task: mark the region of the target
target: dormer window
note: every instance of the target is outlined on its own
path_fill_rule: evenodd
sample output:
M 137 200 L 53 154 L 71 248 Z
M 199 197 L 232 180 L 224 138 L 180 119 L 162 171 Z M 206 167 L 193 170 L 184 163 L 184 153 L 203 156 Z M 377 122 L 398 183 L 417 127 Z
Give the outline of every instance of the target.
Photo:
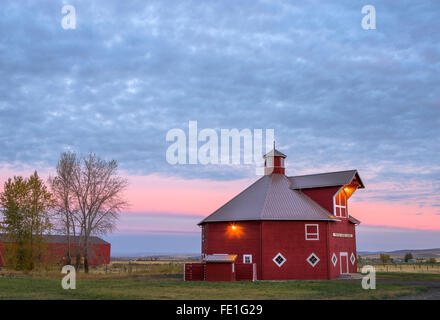
M 341 190 L 334 198 L 334 215 L 337 217 L 347 217 L 347 199 L 344 190 Z
M 267 167 L 273 167 L 273 157 L 268 157 L 267 160 Z

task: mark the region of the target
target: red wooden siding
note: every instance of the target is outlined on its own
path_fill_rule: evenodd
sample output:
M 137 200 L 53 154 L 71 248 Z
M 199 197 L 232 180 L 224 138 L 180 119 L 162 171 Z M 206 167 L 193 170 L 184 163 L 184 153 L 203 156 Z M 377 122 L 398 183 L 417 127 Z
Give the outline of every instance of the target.
M 206 281 L 234 281 L 236 280 L 235 271 L 235 267 L 234 263 L 206 263 L 205 268 L 206 271 L 205 278 Z
M 335 252 L 338 260 L 336 266 L 330 263 L 330 278 L 337 278 L 340 273 L 341 267 L 340 263 L 341 263 L 340 252 L 346 252 L 347 254 L 349 269 L 349 273 L 357 273 L 357 259 L 356 246 L 355 225 L 351 223 L 347 220 L 344 220 L 340 222 L 329 223 L 329 258 L 330 260 Z M 351 234 L 354 236 L 351 238 L 347 237 L 335 236 L 334 237 L 333 233 L 346 235 L 347 234 Z M 352 254 L 356 257 L 353 265 L 350 260 Z
M 270 173 L 279 174 L 285 174 L 285 167 L 281 165 L 281 161 L 285 161 L 285 159 L 282 160 L 282 157 L 276 156 L 277 157 L 273 157 L 273 167 L 267 167 L 267 158 L 265 161 L 265 172 L 266 174 Z
M 263 262 L 262 279 L 267 280 L 298 279 L 324 279 L 328 278 L 327 259 L 327 233 L 326 226 L 327 222 L 307 221 L 264 221 L 262 229 L 263 245 L 262 256 Z M 319 227 L 319 240 L 305 240 L 305 224 L 317 224 Z M 274 257 L 280 252 L 286 260 L 284 264 L 280 267 L 273 261 Z M 307 259 L 313 253 L 321 260 L 313 267 L 307 261 Z
M 201 281 L 205 280 L 205 264 L 203 263 L 186 263 L 184 267 L 184 279 L 187 281 Z
M 110 255 L 111 245 L 107 243 L 101 244 L 91 244 L 89 247 L 89 265 L 91 266 L 95 265 L 110 264 Z M 65 264 L 65 257 L 67 250 L 67 243 L 47 243 L 47 254 L 43 258 L 46 263 L 55 264 Z M 0 242 L 0 266 L 4 266 L 6 264 L 5 257 L 4 246 L 2 242 Z M 72 256 L 74 259 L 74 246 L 72 243 L 71 248 Z
M 333 200 L 333 196 L 337 193 L 340 188 L 341 187 L 325 187 L 327 188 L 322 188 L 306 189 L 300 190 L 320 205 L 331 213 L 334 214 Z
M 3 243 L 1 241 L 0 244 L 0 267 L 4 266 L 4 255 L 5 255 Z
M 252 281 L 253 279 L 253 272 L 254 264 L 237 264 L 235 265 L 236 269 L 236 280 L 239 281 Z
M 252 261 L 257 263 L 257 267 L 261 266 L 260 262 L 260 222 L 252 221 L 235 222 L 236 231 L 232 231 L 231 228 L 232 223 L 224 222 L 218 222 L 206 224 L 203 225 L 203 232 L 205 235 L 202 246 L 202 254 L 222 254 L 226 253 L 233 254 L 237 254 L 236 263 L 243 263 L 243 255 L 248 254 L 252 254 Z M 262 273 L 257 270 L 258 276 Z

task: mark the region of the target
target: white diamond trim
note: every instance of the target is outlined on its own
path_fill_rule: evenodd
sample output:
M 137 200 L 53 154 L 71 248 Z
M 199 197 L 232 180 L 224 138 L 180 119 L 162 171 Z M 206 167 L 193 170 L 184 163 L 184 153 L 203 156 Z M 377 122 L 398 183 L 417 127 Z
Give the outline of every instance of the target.
M 354 254 L 354 253 L 352 253 L 350 259 L 350 260 L 352 264 L 353 266 L 356 260 L 356 258 Z
M 316 265 L 320 260 L 317 256 L 317 255 L 313 253 L 307 258 L 307 262 L 313 267 L 317 266 Z M 315 261 L 315 263 L 311 263 L 313 262 L 310 260 L 313 256 L 314 257 L 318 260 Z
M 338 261 L 337 257 L 335 253 L 333 253 L 332 260 L 333 265 L 336 267 Z
M 278 253 L 273 259 L 274 263 L 279 267 L 280 267 L 286 262 L 286 258 L 280 253 Z M 275 260 L 279 257 L 282 257 L 283 259 L 284 260 L 280 263 L 277 263 L 279 262 Z

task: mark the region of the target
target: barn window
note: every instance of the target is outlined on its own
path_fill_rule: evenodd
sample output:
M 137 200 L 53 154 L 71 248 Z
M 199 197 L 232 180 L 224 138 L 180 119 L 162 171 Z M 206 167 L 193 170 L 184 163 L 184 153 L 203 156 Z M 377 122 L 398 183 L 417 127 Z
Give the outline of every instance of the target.
M 352 253 L 350 259 L 350 260 L 352 264 L 353 266 L 356 260 L 356 258 L 354 254 L 354 253 Z
M 283 169 L 284 167 L 284 158 L 282 158 L 281 157 L 280 162 L 281 160 L 280 165 Z
M 334 198 L 334 207 L 335 211 L 334 215 L 337 217 L 347 217 L 347 201 L 345 192 L 342 189 Z
M 305 236 L 306 240 L 319 240 L 319 228 L 318 224 L 306 224 L 305 227 Z
M 286 260 L 282 254 L 280 253 L 278 253 L 273 259 L 274 263 L 277 264 L 278 267 L 281 267 L 286 261 Z
M 320 260 L 313 252 L 307 259 L 307 262 L 313 267 L 317 266 L 316 265 Z
M 243 263 L 246 264 L 251 264 L 252 262 L 252 255 L 250 254 L 247 254 L 243 255 Z
M 269 168 L 274 166 L 274 158 L 272 157 L 268 157 L 267 160 L 267 167 L 269 167 Z
M 333 253 L 332 260 L 333 265 L 336 266 L 337 262 L 338 258 L 337 260 L 337 257 L 335 253 Z

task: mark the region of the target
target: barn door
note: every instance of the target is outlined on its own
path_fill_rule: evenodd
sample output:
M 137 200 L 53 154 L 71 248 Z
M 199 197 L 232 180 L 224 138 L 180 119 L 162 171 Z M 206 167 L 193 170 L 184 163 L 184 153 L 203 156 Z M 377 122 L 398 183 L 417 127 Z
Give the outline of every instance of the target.
M 348 264 L 348 256 L 347 252 L 340 252 L 340 272 L 341 274 L 345 274 L 349 273 Z

